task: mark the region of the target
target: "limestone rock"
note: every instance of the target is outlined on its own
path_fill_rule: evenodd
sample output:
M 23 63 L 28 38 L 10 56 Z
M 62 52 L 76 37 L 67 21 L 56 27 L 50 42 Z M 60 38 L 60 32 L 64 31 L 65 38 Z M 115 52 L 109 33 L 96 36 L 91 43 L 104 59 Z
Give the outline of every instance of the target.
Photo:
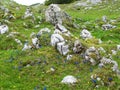
M 117 27 L 110 24 L 105 24 L 103 25 L 102 26 L 103 31 L 104 30 L 107 30 L 112 29 Z
M 97 61 L 98 63 L 100 59 L 101 58 L 99 53 L 97 49 L 95 47 L 91 47 L 89 48 L 85 51 L 84 60 L 85 58 L 85 60 L 90 62 L 92 65 L 96 65 Z
M 34 47 L 38 49 L 39 47 L 40 49 L 40 44 L 38 39 L 39 38 L 36 37 L 32 38 L 32 43 Z
M 73 84 L 77 82 L 77 80 L 74 76 L 70 75 L 69 75 L 65 77 L 64 77 L 62 81 L 61 82 L 61 83 L 68 84 Z
M 106 65 L 107 64 L 112 64 L 114 65 L 110 68 L 117 73 L 118 71 L 119 73 L 118 65 L 119 64 L 115 61 L 111 59 L 104 57 L 100 60 L 100 64 Z
M 62 55 L 66 55 L 69 51 L 68 47 L 69 49 L 69 46 L 64 44 L 66 43 L 64 42 L 60 42 L 58 43 L 57 44 L 57 49 L 60 53 Z
M 84 29 L 83 29 L 80 36 L 84 39 L 91 38 L 92 38 L 92 36 L 90 32 L 88 30 Z
M 67 36 L 70 36 L 71 34 L 64 26 L 60 24 L 56 24 L 54 33 L 63 34 Z
M 77 39 L 74 43 L 74 45 L 73 52 L 76 53 L 81 53 L 83 50 L 84 49 L 80 41 L 78 40 Z
M 56 46 L 58 44 L 56 43 L 63 42 L 65 41 L 63 37 L 59 34 L 52 34 L 51 37 L 51 44 L 52 46 Z
M 65 12 L 61 11 L 60 7 L 56 4 L 51 4 L 45 12 L 46 21 L 52 23 L 53 25 L 58 24 L 56 23 L 62 24 L 63 20 L 66 19 L 70 19 L 70 16 Z
M 0 34 L 3 34 L 9 31 L 9 29 L 7 25 L 1 25 L 0 28 Z
M 61 15 L 60 16 L 61 12 L 60 14 L 61 10 L 58 6 L 59 5 L 53 4 L 51 4 L 48 9 L 47 9 L 45 13 L 46 19 L 46 21 L 53 23 L 51 24 L 56 24 L 57 22 L 61 24 L 62 24 Z
M 22 45 L 22 43 L 19 39 L 15 39 L 16 42 L 20 45 Z

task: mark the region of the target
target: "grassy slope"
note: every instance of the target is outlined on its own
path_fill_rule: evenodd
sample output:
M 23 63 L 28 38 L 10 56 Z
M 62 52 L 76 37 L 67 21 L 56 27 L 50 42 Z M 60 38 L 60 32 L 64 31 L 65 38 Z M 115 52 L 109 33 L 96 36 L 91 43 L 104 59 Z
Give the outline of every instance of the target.
M 64 57 L 60 55 L 59 54 L 54 48 L 49 45 L 45 46 L 43 45 L 41 46 L 43 47 L 38 50 L 30 50 L 23 52 L 21 51 L 22 47 L 18 45 L 11 39 L 6 39 L 5 35 L 0 35 L 0 85 L 0 89 L 3 90 L 32 90 L 38 87 L 39 89 L 36 90 L 42 90 L 45 86 L 49 90 L 93 90 L 93 85 L 90 79 L 90 75 L 98 71 L 105 72 L 107 73 L 106 70 L 101 71 L 95 65 L 94 67 L 88 64 L 83 64 L 82 61 L 81 57 L 79 55 L 75 55 L 71 61 L 66 62 Z M 71 7 L 73 5 L 68 5 L 68 7 L 65 6 L 67 5 L 61 5 L 61 9 L 62 8 L 69 13 L 72 17 L 73 18 L 81 18 L 82 20 L 83 21 L 78 21 L 76 22 L 82 26 L 87 20 L 93 24 L 88 25 L 87 29 L 88 28 L 96 38 L 100 38 L 104 41 L 102 45 L 95 44 L 94 42 L 86 42 L 80 39 L 83 42 L 88 46 L 92 46 L 93 45 L 97 47 L 102 46 L 107 50 L 107 53 L 110 53 L 110 50 L 114 48 L 116 49 L 116 45 L 120 43 L 119 28 L 119 24 L 120 22 L 117 23 L 118 28 L 110 31 L 102 31 L 100 27 L 96 29 L 96 28 L 93 27 L 96 20 L 96 19 L 100 19 L 104 15 L 108 16 L 111 19 L 115 19 L 119 18 L 119 12 L 115 12 L 114 10 L 118 8 L 119 3 L 115 3 L 117 4 L 111 5 L 112 4 L 102 6 L 101 10 L 100 8 L 99 10 L 99 6 L 95 6 L 95 9 L 85 11 L 82 7 L 80 10 L 76 10 Z M 24 38 L 30 40 L 30 35 L 33 31 L 37 33 L 40 29 L 41 28 L 47 27 L 51 29 L 53 32 L 53 26 L 48 23 L 44 22 L 40 25 L 40 27 L 36 29 L 34 27 L 30 27 L 27 31 L 23 26 L 23 22 L 27 22 L 27 20 L 21 20 L 20 18 L 23 14 L 25 10 L 25 6 L 22 6 L 20 10 L 21 11 L 16 11 L 15 9 L 10 7 L 13 11 L 18 19 L 17 19 L 10 24 L 10 31 L 15 31 L 20 32 L 21 35 L 16 36 L 16 38 L 18 38 L 24 42 L 25 42 Z M 79 82 L 76 84 L 72 86 L 66 85 L 60 83 L 64 76 L 66 76 L 67 75 L 73 75 L 78 78 Z M 107 90 L 108 88 L 111 90 L 116 90 L 116 89 L 120 84 L 120 80 L 116 77 L 115 76 L 114 81 L 118 83 L 113 87 L 107 87 L 103 86 L 98 89 L 101 90 Z M 75 36 L 79 38 L 79 34 L 82 29 L 75 29 L 71 27 L 70 30 Z M 114 58 L 118 63 L 120 66 L 120 60 L 119 62 L 120 57 L 118 57 L 114 56 Z M 30 63 L 34 63 L 34 65 L 29 67 L 25 67 L 25 65 Z M 50 72 L 50 67 L 53 67 L 57 70 L 54 72 Z M 112 45 L 107 43 L 107 42 L 109 39 L 113 41 Z M 35 11 L 37 11 L 35 8 L 34 12 L 36 16 L 41 15 Z M 109 12 L 110 8 L 107 6 L 112 6 L 113 12 Z M 90 71 L 90 68 L 92 68 L 93 72 Z M 120 55 L 120 52 L 118 52 L 118 56 Z M 108 36 L 112 34 L 114 36 Z M 79 64 L 74 64 L 77 62 Z

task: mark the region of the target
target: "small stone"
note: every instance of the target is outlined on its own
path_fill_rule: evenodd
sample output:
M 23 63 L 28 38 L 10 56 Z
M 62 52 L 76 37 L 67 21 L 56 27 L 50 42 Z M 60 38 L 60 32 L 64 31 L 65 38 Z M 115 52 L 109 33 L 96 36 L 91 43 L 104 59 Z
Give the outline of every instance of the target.
M 73 76 L 69 75 L 65 77 L 64 77 L 62 81 L 61 82 L 61 83 L 68 84 L 73 84 L 77 82 L 77 79 Z

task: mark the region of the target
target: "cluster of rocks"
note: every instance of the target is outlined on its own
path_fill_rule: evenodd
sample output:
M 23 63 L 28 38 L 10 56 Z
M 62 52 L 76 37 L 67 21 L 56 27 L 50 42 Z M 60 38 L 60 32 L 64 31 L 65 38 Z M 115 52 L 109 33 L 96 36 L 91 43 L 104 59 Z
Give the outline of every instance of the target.
M 5 6 L 1 6 L 0 8 L 3 12 L 4 13 L 3 17 L 7 20 L 8 20 L 8 21 L 12 19 L 16 19 L 16 18 L 13 14 L 9 9 L 4 7 Z
M 109 21 L 107 17 L 108 16 L 104 16 L 103 15 L 102 20 L 105 24 L 102 25 L 102 29 L 104 30 L 108 30 L 116 28 L 117 27 L 109 23 L 113 23 L 117 21 L 115 20 L 111 20 Z
M 66 55 L 69 51 L 69 47 L 66 43 L 67 40 L 64 39 L 62 35 L 69 36 L 72 34 L 62 25 L 63 19 L 68 18 L 70 17 L 62 11 L 61 11 L 60 7 L 57 7 L 59 6 L 55 4 L 51 4 L 45 12 L 46 20 L 47 21 L 53 24 L 55 27 L 54 33 L 51 35 L 51 45 L 55 47 L 56 47 L 56 48 L 60 53 L 62 55 Z
M 103 57 L 100 61 L 99 67 L 103 67 L 107 64 L 113 64 L 113 66 L 111 68 L 114 72 L 119 73 L 120 73 L 119 69 L 118 68 L 118 63 L 115 61 L 114 60 Z

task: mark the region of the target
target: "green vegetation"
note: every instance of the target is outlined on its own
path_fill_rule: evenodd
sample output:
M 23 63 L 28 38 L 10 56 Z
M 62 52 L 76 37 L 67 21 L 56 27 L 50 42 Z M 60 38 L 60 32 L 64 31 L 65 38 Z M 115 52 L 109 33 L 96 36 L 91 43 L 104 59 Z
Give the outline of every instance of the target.
M 66 61 L 66 57 L 59 54 L 59 52 L 53 47 L 49 44 L 50 38 L 50 34 L 45 34 L 41 37 L 40 38 L 41 48 L 36 50 L 37 49 L 22 51 L 23 46 L 21 46 L 14 41 L 15 38 L 19 39 L 24 44 L 27 39 L 31 44 L 31 40 L 30 36 L 32 32 L 38 33 L 40 29 L 47 27 L 48 28 L 52 30 L 53 33 L 54 29 L 54 26 L 49 23 L 45 22 L 45 18 L 43 9 L 47 8 L 47 6 L 41 5 L 36 7 L 36 6 L 31 7 L 32 10 L 37 20 L 33 23 L 31 23 L 31 19 L 22 19 L 22 17 L 27 7 L 26 6 L 22 6 L 15 3 L 13 3 L 13 6 L 7 4 L 3 2 L 0 5 L 4 5 L 11 10 L 14 14 L 16 18 L 15 20 L 11 20 L 10 24 L 3 22 L 3 19 L 1 15 L 3 14 L 2 10 L 0 10 L 0 20 L 3 24 L 7 24 L 9 27 L 9 33 L 4 34 L 0 36 L 0 90 L 55 90 L 119 90 L 120 88 L 120 76 L 115 74 L 108 65 L 105 69 L 100 69 L 99 70 L 98 65 L 94 66 L 92 66 L 88 63 L 84 64 L 81 56 L 77 54 L 69 61 Z M 78 25 L 79 27 L 78 29 L 73 27 L 73 26 L 66 23 L 64 23 L 64 24 L 68 30 L 72 33 L 74 38 L 78 38 L 86 47 L 95 46 L 96 48 L 101 47 L 106 48 L 104 49 L 108 52 L 104 53 L 100 53 L 103 55 L 107 57 L 110 52 L 111 54 L 111 50 L 116 50 L 116 46 L 120 43 L 120 12 L 119 14 L 120 1 L 116 1 L 114 4 L 110 3 L 104 4 L 100 4 L 95 6 L 91 9 L 86 10 L 82 7 L 76 8 L 74 6 L 75 3 L 67 4 L 60 4 L 59 6 L 65 11 L 72 17 L 72 21 Z M 95 88 L 95 86 L 90 77 L 90 76 L 94 74 L 97 73 L 102 79 L 102 77 L 107 76 L 104 81 L 106 82 L 109 80 L 106 78 L 112 77 L 113 79 L 114 84 L 111 86 L 104 85 L 103 87 L 102 84 L 99 88 Z M 102 23 L 105 23 L 101 20 L 103 15 L 107 16 L 109 20 L 114 19 L 118 21 L 112 24 L 117 26 L 117 28 L 106 31 L 103 31 L 101 28 Z M 66 85 L 61 83 L 61 80 L 67 75 L 71 75 L 75 76 L 78 80 L 78 83 L 77 83 L 73 85 Z M 85 41 L 80 37 L 80 33 L 81 31 L 84 27 L 90 31 L 94 37 L 94 39 L 92 40 Z M 118 62 L 118 63 L 120 69 L 120 51 L 118 51 L 117 55 L 113 55 L 113 59 Z M 19 34 L 18 34 L 13 37 L 9 38 L 5 37 L 11 32 L 19 32 Z M 103 42 L 102 44 L 98 44 L 98 39 L 100 38 Z M 50 70 L 51 66 L 55 68 L 55 73 Z M 17 6 L 21 10 L 15 10 Z M 37 25 L 41 25 L 37 28 L 35 28 L 35 25 Z M 71 44 L 73 44 L 74 40 L 72 40 Z M 23 25 L 26 23 L 27 27 Z M 39 15 L 42 19 L 38 18 Z M 41 23 L 39 24 L 39 20 Z M 85 22 L 90 22 L 88 23 Z
M 46 5 L 55 4 L 63 4 L 70 3 L 76 0 L 46 0 L 45 3 Z

